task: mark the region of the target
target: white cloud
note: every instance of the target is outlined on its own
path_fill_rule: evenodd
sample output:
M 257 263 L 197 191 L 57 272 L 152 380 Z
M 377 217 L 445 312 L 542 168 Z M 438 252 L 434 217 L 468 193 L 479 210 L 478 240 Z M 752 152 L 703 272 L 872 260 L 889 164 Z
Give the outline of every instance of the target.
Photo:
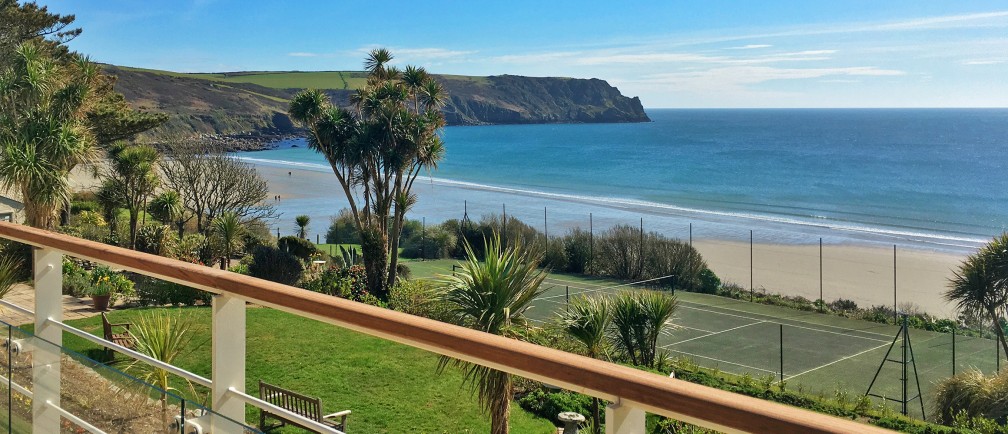
M 320 56 L 316 53 L 308 52 L 291 52 L 287 55 L 293 57 L 315 57 Z

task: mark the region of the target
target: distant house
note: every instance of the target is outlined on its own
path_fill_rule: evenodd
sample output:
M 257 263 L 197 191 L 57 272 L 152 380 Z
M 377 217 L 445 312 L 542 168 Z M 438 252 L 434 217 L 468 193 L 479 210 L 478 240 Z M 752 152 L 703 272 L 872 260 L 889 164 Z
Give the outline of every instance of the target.
M 24 218 L 24 204 L 7 196 L 0 195 L 0 220 L 21 223 Z

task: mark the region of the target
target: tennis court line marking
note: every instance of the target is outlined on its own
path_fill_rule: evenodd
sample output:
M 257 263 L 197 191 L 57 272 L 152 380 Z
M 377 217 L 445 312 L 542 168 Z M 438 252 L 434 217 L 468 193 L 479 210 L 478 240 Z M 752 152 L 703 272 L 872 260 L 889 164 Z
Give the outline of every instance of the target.
M 845 336 L 879 342 L 888 342 L 886 340 L 875 338 L 860 336 L 849 333 L 845 333 L 821 329 L 813 327 L 803 326 L 791 324 L 784 324 L 790 327 Z M 681 302 L 681 306 L 685 308 L 711 313 L 734 317 L 751 320 L 757 320 L 757 318 L 734 314 L 720 312 L 687 305 Z M 773 322 L 780 321 L 795 321 L 784 318 L 778 318 Z M 858 333 L 866 333 L 875 335 L 884 336 L 878 333 L 870 332 L 864 332 L 858 331 Z M 840 328 L 840 327 L 825 325 L 821 325 L 827 327 Z M 770 322 L 770 320 L 763 320 L 763 322 Z M 810 324 L 808 323 L 801 322 L 805 324 Z
M 577 288 L 584 290 L 574 293 L 579 294 L 598 292 L 616 287 L 642 283 L 647 281 L 635 282 L 628 284 L 613 286 L 605 286 L 587 283 L 582 283 L 583 285 L 594 286 L 597 288 Z M 880 342 L 886 341 L 886 339 L 877 339 L 854 335 L 847 333 L 832 332 L 818 328 L 790 325 L 797 328 L 803 328 L 814 331 L 820 331 L 870 340 L 874 340 Z M 736 315 L 720 312 L 703 309 L 694 308 L 694 309 L 752 320 L 758 319 L 742 315 Z M 857 330 L 856 333 L 868 334 L 885 337 L 890 335 L 874 332 Z M 824 324 L 813 324 L 822 327 L 831 328 L 854 331 L 843 327 Z M 775 318 L 780 321 L 793 321 L 808 324 L 812 324 L 803 321 L 795 320 L 784 317 Z M 686 301 L 682 301 L 679 303 L 685 307 L 689 304 L 693 304 L 703 306 L 709 306 L 704 304 Z M 721 309 L 743 313 L 752 313 L 746 311 L 724 307 L 718 307 Z M 543 299 L 550 298 L 558 298 L 562 296 L 553 296 L 549 297 L 543 297 Z
M 678 350 L 671 349 L 670 351 L 686 355 L 715 361 L 715 362 L 738 366 L 745 368 L 774 374 L 778 374 L 778 372 L 760 368 L 750 366 L 742 364 L 723 360 L 711 357 L 699 355 Z
M 710 332 L 707 334 L 676 342 L 662 346 L 661 348 L 665 349 L 669 349 L 669 347 L 680 344 L 699 339 L 724 333 L 758 324 L 765 323 L 768 321 L 758 321 L 755 322 L 720 331 L 716 332 Z
M 805 371 L 797 374 L 786 377 L 785 381 L 829 366 L 858 356 L 884 347 L 892 343 L 886 343 L 842 358 L 822 365 Z

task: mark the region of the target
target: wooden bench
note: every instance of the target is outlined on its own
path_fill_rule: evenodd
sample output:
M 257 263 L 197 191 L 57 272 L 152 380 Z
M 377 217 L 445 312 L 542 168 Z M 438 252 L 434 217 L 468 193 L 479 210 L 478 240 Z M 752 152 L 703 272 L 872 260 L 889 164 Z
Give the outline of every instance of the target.
M 101 315 L 103 324 L 103 335 L 104 339 L 115 344 L 131 349 L 135 347 L 135 339 L 129 332 L 131 325 L 130 323 L 121 323 L 113 324 L 108 321 L 106 314 L 102 311 Z M 121 333 L 114 333 L 113 327 L 122 327 L 125 331 Z M 106 347 L 106 355 L 111 357 L 113 354 L 112 349 Z
M 322 416 L 322 410 L 321 399 L 307 396 L 266 383 L 259 380 L 259 397 L 264 401 L 309 419 L 323 424 L 345 433 L 346 432 L 347 418 L 350 414 L 350 409 Z M 319 432 L 318 430 L 310 428 L 283 416 L 260 409 L 260 428 L 265 431 L 288 423 L 313 432 Z M 267 416 L 271 417 L 280 421 L 280 425 L 268 427 L 264 424 Z M 339 422 L 334 421 L 338 418 Z

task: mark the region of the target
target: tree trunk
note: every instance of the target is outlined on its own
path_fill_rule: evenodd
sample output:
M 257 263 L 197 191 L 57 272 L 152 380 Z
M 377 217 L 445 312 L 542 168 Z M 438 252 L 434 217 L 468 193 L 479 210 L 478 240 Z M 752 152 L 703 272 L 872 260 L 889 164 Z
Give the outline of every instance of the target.
M 388 296 L 387 292 L 386 281 L 388 266 L 388 261 L 387 238 L 375 224 L 367 224 L 361 228 L 360 239 L 361 237 L 361 247 L 364 265 L 367 277 L 367 283 L 369 292 L 376 297 L 382 300 L 387 300 Z
M 592 430 L 594 434 L 601 434 L 601 421 L 599 399 L 593 396 L 592 403 L 592 422 L 593 420 Z
M 997 338 L 1001 345 L 1003 349 L 1005 355 L 1008 355 L 1008 341 L 1005 336 L 1004 331 L 1001 325 L 999 316 L 997 314 L 996 310 L 991 308 L 987 308 L 988 312 L 991 317 Z
M 130 249 L 136 249 L 137 228 L 139 220 L 139 212 L 130 208 L 129 213 L 130 239 Z
M 491 410 L 491 434 L 509 434 L 509 426 L 510 404 L 513 397 L 513 389 L 510 375 L 496 370 L 493 375 L 501 375 L 504 377 L 503 382 L 503 390 L 497 391 L 499 396 L 489 401 L 493 403 Z
M 181 220 L 180 220 L 176 222 L 179 240 L 181 241 L 184 235 L 184 228 L 185 222 Z
M 397 276 L 398 252 L 400 238 L 404 217 L 397 210 L 390 236 L 389 250 L 389 267 L 386 288 L 392 288 L 395 284 Z

